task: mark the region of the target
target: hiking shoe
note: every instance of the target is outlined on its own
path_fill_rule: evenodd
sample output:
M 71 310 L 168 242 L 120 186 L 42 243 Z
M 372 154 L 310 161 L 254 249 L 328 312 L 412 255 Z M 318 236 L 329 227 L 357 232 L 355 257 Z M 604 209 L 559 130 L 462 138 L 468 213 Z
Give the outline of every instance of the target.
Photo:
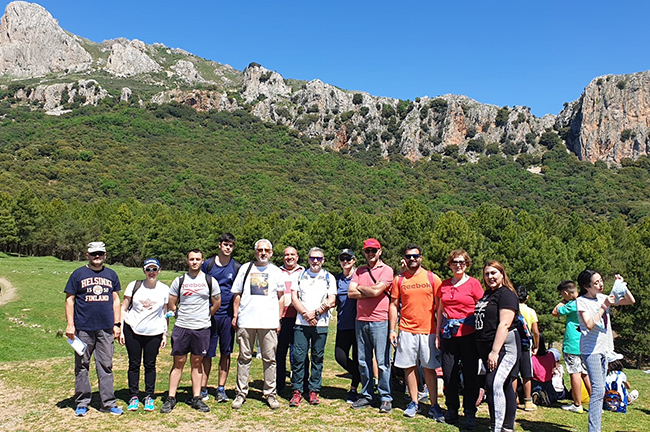
M 346 399 L 346 403 L 350 403 L 350 404 L 354 403 L 358 398 L 358 394 L 357 391 L 353 389 L 354 390 L 350 390 L 348 394 Z
M 552 404 L 547 392 L 545 390 L 541 390 L 532 394 L 532 401 L 534 405 L 539 405 L 547 407 L 550 407 Z
M 568 405 L 563 405 L 562 408 L 563 410 L 572 412 L 577 413 L 582 413 L 585 411 L 584 410 L 582 406 L 583 405 L 577 406 L 575 404 L 572 404 Z
M 369 407 L 371 406 L 371 401 L 367 399 L 364 397 L 359 397 L 356 401 L 352 403 L 351 408 L 354 409 L 359 409 Z
M 536 410 L 537 408 L 537 406 L 533 403 L 532 399 L 530 400 L 525 400 L 524 407 L 524 411 L 531 412 Z
M 464 426 L 464 428 L 470 430 L 474 430 L 476 426 L 476 420 L 474 415 L 465 415 Z
M 193 398 L 191 405 L 192 408 L 205 413 L 210 412 L 210 408 L 205 403 L 200 396 Z
M 200 397 L 203 402 L 205 402 L 209 400 L 209 394 L 207 388 L 201 388 L 199 397 Z
M 147 411 L 153 411 L 154 409 L 154 401 L 152 397 L 150 396 L 146 396 L 144 402 L 144 410 Z
M 217 402 L 220 403 L 228 402 L 230 400 L 229 399 L 225 391 L 225 389 L 221 388 L 220 390 L 219 388 L 217 389 L 216 398 Z
M 382 413 L 390 413 L 392 410 L 392 405 L 391 401 L 382 401 L 380 407 L 379 412 Z
M 280 404 L 277 399 L 275 395 L 269 395 L 266 399 L 268 406 L 273 410 L 280 408 Z
M 434 419 L 437 422 L 441 423 L 445 423 L 445 417 L 439 404 L 435 403 L 437 404 L 432 405 L 428 413 L 429 417 Z
M 233 410 L 234 409 L 240 409 L 245 401 L 245 397 L 239 394 L 238 394 L 233 401 L 231 406 Z
M 444 414 L 445 423 L 449 424 L 453 424 L 452 425 L 457 423 L 459 419 L 458 413 L 449 410 Z
M 102 412 L 107 413 L 118 416 L 123 414 L 123 410 L 120 408 L 116 406 L 106 409 L 101 410 Z
M 299 405 L 302 400 L 302 396 L 299 390 L 294 390 L 293 395 L 290 401 L 289 406 L 291 407 L 295 407 L 299 406 Z
M 175 408 L 177 401 L 175 397 L 168 397 L 161 408 L 160 413 L 165 413 L 165 414 L 169 413 Z
M 88 408 L 84 406 L 78 406 L 75 410 L 75 416 L 79 417 L 83 417 L 86 416 L 88 412 Z
M 411 401 L 407 406 L 403 414 L 404 417 L 414 418 L 415 416 L 419 411 L 419 406 L 417 402 L 413 401 Z
M 428 388 L 425 387 L 423 392 L 418 392 L 418 401 L 421 402 L 426 402 L 429 398 L 429 393 Z
M 318 395 L 315 391 L 311 391 L 309 394 L 309 403 L 312 405 L 318 405 L 320 402 Z
M 138 409 L 139 405 L 139 401 L 138 397 L 135 396 L 130 399 L 127 409 L 130 411 L 135 411 Z

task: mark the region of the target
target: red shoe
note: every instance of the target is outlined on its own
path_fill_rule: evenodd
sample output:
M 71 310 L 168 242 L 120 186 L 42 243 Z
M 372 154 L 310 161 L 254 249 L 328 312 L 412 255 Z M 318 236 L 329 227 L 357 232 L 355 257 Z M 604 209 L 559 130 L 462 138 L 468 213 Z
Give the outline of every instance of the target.
M 299 390 L 294 390 L 293 395 L 293 397 L 291 398 L 289 406 L 291 407 L 295 407 L 299 406 L 299 405 L 302 400 L 302 396 Z
M 318 405 L 320 402 L 318 395 L 315 391 L 311 391 L 309 394 L 309 403 L 312 405 Z

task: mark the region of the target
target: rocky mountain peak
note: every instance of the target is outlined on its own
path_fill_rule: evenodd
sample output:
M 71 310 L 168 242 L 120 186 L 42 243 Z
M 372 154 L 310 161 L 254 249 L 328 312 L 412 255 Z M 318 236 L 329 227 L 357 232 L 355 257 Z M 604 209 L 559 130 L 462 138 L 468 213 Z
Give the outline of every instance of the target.
M 4 16 L 0 20 L 0 75 L 6 75 L 16 77 L 26 77 L 39 76 L 54 72 L 73 71 L 81 71 L 90 68 L 92 60 L 90 54 L 83 49 L 76 37 L 66 33 L 48 11 L 39 5 L 22 1 L 15 1 L 7 5 Z

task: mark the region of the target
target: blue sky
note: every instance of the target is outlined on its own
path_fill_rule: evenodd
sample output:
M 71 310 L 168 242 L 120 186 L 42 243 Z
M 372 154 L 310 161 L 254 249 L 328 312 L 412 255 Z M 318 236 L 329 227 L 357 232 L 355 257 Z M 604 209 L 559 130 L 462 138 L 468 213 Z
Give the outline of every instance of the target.
M 371 94 L 411 100 L 423 95 L 462 94 L 481 102 L 502 106 L 526 105 L 538 116 L 561 111 L 563 103 L 577 99 L 587 84 L 598 75 L 631 73 L 650 69 L 648 20 L 650 1 L 499 1 L 346 1 L 186 1 L 110 0 L 40 0 L 64 29 L 97 42 L 120 37 L 182 48 L 192 53 L 242 70 L 251 62 L 256 62 L 289 78 L 307 80 L 318 79 L 345 89 L 365 91 Z

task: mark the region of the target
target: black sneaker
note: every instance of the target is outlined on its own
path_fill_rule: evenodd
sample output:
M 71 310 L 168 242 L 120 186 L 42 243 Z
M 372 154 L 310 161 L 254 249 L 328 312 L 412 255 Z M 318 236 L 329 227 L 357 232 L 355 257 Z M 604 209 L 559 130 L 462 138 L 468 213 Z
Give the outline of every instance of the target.
M 164 403 L 160 411 L 161 413 L 165 413 L 166 414 L 171 412 L 175 407 L 177 402 L 175 397 L 168 397 Z
M 346 399 L 346 403 L 352 404 L 357 401 L 358 397 L 358 395 L 357 391 L 353 389 L 354 390 L 350 390 L 348 394 Z
M 194 397 L 192 401 L 191 406 L 192 408 L 197 410 L 200 412 L 210 412 L 210 408 L 207 405 L 201 398 L 200 396 L 198 397 Z
M 359 397 L 355 402 L 351 404 L 351 408 L 353 409 L 357 409 L 366 408 L 371 406 L 371 401 L 367 399 L 364 397 Z

